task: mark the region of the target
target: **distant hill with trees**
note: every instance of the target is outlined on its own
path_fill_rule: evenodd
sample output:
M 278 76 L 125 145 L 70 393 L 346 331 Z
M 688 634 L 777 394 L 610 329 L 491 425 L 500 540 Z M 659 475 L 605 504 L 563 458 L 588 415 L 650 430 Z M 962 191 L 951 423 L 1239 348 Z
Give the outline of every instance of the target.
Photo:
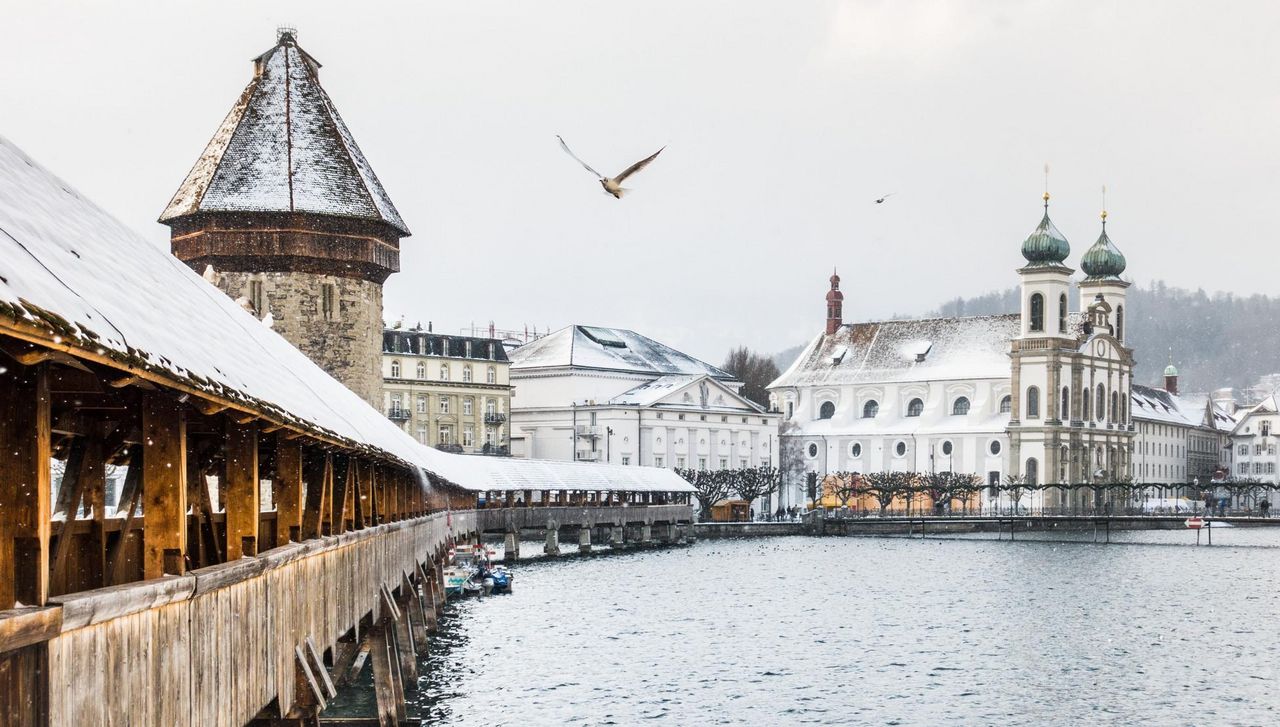
M 1150 385 L 1161 385 L 1163 370 L 1171 358 L 1180 371 L 1180 389 L 1185 392 L 1206 392 L 1224 386 L 1240 388 L 1254 384 L 1260 376 L 1280 371 L 1280 298 L 1258 294 L 1246 296 L 1173 287 L 1158 280 L 1144 287 L 1134 286 L 1128 290 L 1128 344 L 1136 350 L 1135 382 Z M 957 297 L 924 316 L 952 317 L 1017 313 L 1020 307 L 1017 287 L 968 298 Z M 800 344 L 772 356 L 779 369 L 785 370 L 804 349 Z

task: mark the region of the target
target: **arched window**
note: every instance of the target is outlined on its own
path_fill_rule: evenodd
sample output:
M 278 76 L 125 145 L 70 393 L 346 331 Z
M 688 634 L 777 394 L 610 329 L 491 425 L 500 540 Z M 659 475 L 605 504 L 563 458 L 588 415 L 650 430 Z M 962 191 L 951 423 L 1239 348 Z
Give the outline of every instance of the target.
M 820 405 L 819 419 L 830 419 L 834 416 L 835 410 L 835 404 L 830 401 L 825 401 Z
M 1005 395 L 1001 400 L 999 406 L 999 413 L 1012 413 L 1012 402 L 1011 395 Z
M 1028 485 L 1033 485 L 1038 484 L 1038 461 L 1034 458 L 1027 458 L 1025 466 L 1025 483 Z
M 1061 410 L 1059 419 L 1063 421 L 1068 421 L 1070 417 L 1070 396 L 1069 387 L 1063 387 L 1061 394 Z
M 919 398 L 914 398 L 908 404 L 906 417 L 917 417 L 921 415 L 923 410 L 923 401 Z
M 1119 423 L 1127 423 L 1126 399 L 1127 397 L 1121 395 L 1119 405 Z
M 490 365 L 487 370 L 487 383 L 492 384 L 497 384 L 496 368 Z
M 449 376 L 449 366 L 446 364 L 442 364 L 439 369 L 440 375 L 440 379 L 443 381 L 448 381 L 450 377 Z
M 1098 384 L 1097 388 L 1096 397 L 1095 415 L 1098 421 L 1102 421 L 1105 417 L 1106 409 L 1106 396 L 1104 384 Z
M 1090 420 L 1090 399 L 1087 389 L 1082 395 L 1082 407 L 1081 420 L 1087 422 Z
M 878 402 L 875 400 L 869 400 L 864 405 L 862 414 L 863 418 L 875 418 L 878 413 Z
M 1044 330 L 1044 298 L 1042 294 L 1038 293 L 1034 293 L 1031 297 L 1029 306 L 1030 310 L 1030 331 L 1037 332 Z
M 423 361 L 416 364 L 416 378 L 421 379 L 425 379 L 427 375 L 426 370 L 426 365 Z
M 1059 332 L 1065 334 L 1067 331 L 1068 307 L 1068 301 L 1066 293 L 1060 295 L 1059 302 Z
M 1111 419 L 1114 423 L 1119 421 L 1118 414 L 1118 396 L 1117 392 L 1113 390 L 1111 393 Z
M 1124 339 L 1124 306 L 1120 305 L 1117 309 L 1116 318 L 1116 324 L 1115 328 L 1116 332 L 1116 338 L 1123 343 Z
M 968 398 L 961 396 L 956 399 L 953 405 L 952 415 L 960 416 L 967 415 L 970 409 L 970 402 Z
M 392 360 L 391 365 L 391 378 L 399 378 L 401 375 L 401 362 L 398 360 Z
M 1026 415 L 1026 419 L 1037 418 L 1040 416 L 1040 410 L 1039 391 L 1038 387 L 1032 386 L 1027 389 L 1026 403 L 1025 407 Z
M 462 377 L 462 381 L 466 383 L 472 382 L 472 368 L 469 364 L 463 367 Z

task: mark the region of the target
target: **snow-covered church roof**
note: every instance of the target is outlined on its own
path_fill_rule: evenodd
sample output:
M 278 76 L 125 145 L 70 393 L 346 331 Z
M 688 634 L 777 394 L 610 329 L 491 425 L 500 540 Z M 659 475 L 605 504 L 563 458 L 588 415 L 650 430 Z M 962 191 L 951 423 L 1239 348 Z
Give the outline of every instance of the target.
M 577 367 L 660 375 L 706 375 L 724 381 L 737 381 L 732 374 L 642 335 L 630 330 L 579 325 L 571 325 L 511 351 L 512 372 L 517 373 L 523 369 L 565 367 Z
M 689 484 L 668 469 L 629 466 L 624 474 L 607 467 L 585 471 L 571 464 L 452 455 L 421 445 L 366 402 L 323 371 L 296 348 L 170 254 L 135 233 L 22 152 L 4 137 L 0 137 L 0 332 L 21 330 L 54 346 L 151 375 L 158 380 L 234 404 L 276 421 L 425 469 L 451 483 L 472 490 L 492 489 L 502 482 L 521 480 L 527 488 L 563 489 L 589 482 L 591 489 L 689 491 Z
M 1011 315 L 905 320 L 844 324 L 833 334 L 821 334 L 813 340 L 787 370 L 770 384 L 768 388 L 851 384 L 982 379 L 1007 379 L 1011 373 L 1010 341 L 1019 334 L 1019 315 Z
M 277 44 L 255 60 L 255 74 L 158 220 L 164 222 L 202 212 L 302 212 L 383 222 L 406 236 L 410 232 L 317 78 L 320 64 L 298 46 L 292 32 L 281 31 Z

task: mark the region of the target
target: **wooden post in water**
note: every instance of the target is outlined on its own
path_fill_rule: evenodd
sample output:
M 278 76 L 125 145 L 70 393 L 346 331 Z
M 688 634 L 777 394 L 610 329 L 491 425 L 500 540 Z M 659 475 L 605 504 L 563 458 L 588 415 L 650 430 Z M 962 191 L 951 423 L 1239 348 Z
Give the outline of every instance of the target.
M 166 574 L 181 575 L 185 570 L 185 554 L 187 545 L 186 420 L 183 406 L 164 393 L 148 392 L 142 395 L 143 472 L 142 479 L 143 512 L 145 518 L 143 540 L 143 572 L 146 579 L 158 578 Z
M 49 547 L 51 530 L 50 475 L 51 440 L 50 399 L 47 364 L 41 363 L 30 367 L 12 366 L 0 375 L 0 469 L 0 610 L 13 608 L 15 601 L 28 605 L 45 605 L 49 594 Z

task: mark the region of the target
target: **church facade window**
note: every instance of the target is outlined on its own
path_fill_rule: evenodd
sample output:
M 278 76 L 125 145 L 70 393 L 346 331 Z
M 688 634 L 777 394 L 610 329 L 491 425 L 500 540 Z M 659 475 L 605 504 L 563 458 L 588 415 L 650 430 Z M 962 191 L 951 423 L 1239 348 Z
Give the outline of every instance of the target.
M 835 411 L 835 404 L 830 401 L 824 401 L 820 407 L 818 419 L 830 419 L 834 417 Z
M 923 409 L 923 401 L 919 398 L 913 398 L 908 404 L 906 416 L 909 417 L 916 417 L 921 416 Z
M 1104 384 L 1099 384 L 1097 388 L 1096 395 L 1095 416 L 1099 422 L 1103 421 L 1105 417 L 1106 405 L 1106 394 Z
M 962 396 L 957 398 L 953 404 L 952 415 L 957 416 L 967 415 L 970 410 L 970 400 L 966 397 Z
M 1124 339 L 1124 306 L 1121 305 L 1117 307 L 1116 317 L 1115 334 L 1116 339 L 1123 343 Z
M 999 407 L 999 413 L 1012 413 L 1012 400 L 1011 395 L 1006 395 L 1000 400 Z
M 1039 418 L 1040 414 L 1040 410 L 1039 391 L 1038 387 L 1032 386 L 1027 389 L 1026 401 L 1025 405 L 1026 419 Z
M 1038 292 L 1031 295 L 1029 306 L 1030 310 L 1030 330 L 1033 332 L 1040 332 L 1044 330 L 1044 296 Z
M 1063 334 L 1067 333 L 1068 307 L 1068 301 L 1066 293 L 1060 295 L 1059 300 L 1059 333 Z
M 902 457 L 906 455 L 907 449 L 907 444 L 903 441 L 898 441 L 895 447 L 895 452 L 898 457 Z
M 869 400 L 864 405 L 862 415 L 863 418 L 875 418 L 878 414 L 878 402 L 875 400 Z
M 1030 485 L 1038 484 L 1038 461 L 1034 458 L 1027 458 L 1025 465 L 1025 484 Z
M 1061 394 L 1061 410 L 1059 418 L 1064 421 L 1070 420 L 1070 391 L 1069 387 L 1063 387 Z

